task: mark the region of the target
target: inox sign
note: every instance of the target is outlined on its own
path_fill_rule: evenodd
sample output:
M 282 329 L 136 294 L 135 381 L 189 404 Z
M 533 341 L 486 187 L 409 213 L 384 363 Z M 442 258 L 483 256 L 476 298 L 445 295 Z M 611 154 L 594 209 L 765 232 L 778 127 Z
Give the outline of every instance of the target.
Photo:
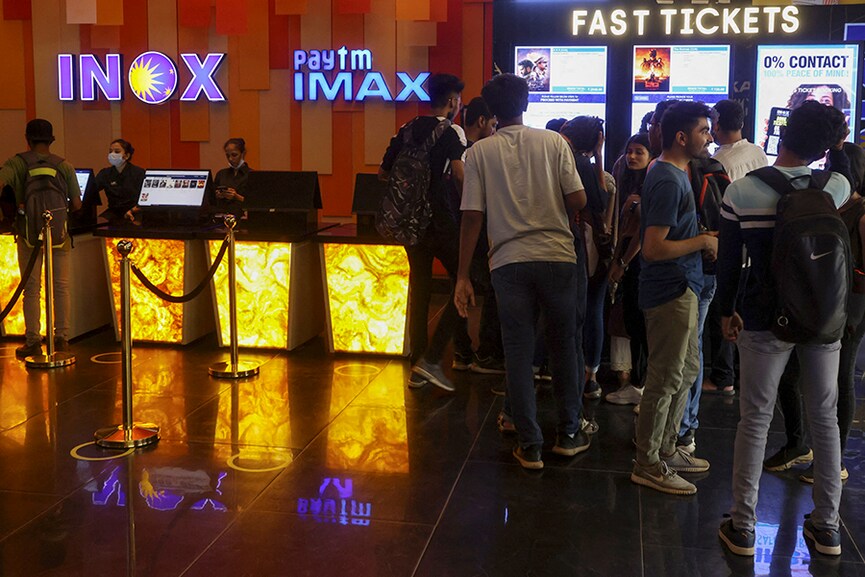
M 72 54 L 58 54 L 58 98 L 63 101 L 81 100 L 92 101 L 100 94 L 109 101 L 120 101 L 123 96 L 122 58 L 120 54 L 106 54 L 104 66 L 94 54 L 82 54 L 76 57 Z M 148 51 L 137 56 L 130 65 L 127 74 L 127 83 L 135 97 L 148 104 L 160 104 L 168 100 L 177 90 L 178 80 L 177 66 L 167 55 L 156 51 Z M 224 95 L 213 77 L 225 55 L 221 53 L 208 53 L 202 61 L 197 54 L 187 53 L 179 56 L 192 77 L 180 96 L 181 101 L 196 101 L 202 94 L 211 102 L 225 101 Z

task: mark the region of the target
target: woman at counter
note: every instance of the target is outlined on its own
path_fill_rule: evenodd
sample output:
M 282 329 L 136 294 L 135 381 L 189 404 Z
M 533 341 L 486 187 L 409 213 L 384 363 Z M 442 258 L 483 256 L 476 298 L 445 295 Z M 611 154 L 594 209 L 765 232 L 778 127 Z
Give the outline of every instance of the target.
M 131 163 L 135 148 L 131 143 L 123 139 L 116 139 L 110 143 L 108 157 L 109 166 L 99 171 L 96 177 L 95 186 L 100 195 L 104 192 L 108 205 L 107 210 L 102 215 L 109 219 L 122 219 L 125 215 L 128 219 L 134 212 L 145 176 L 145 170 Z
M 229 166 L 218 171 L 214 179 L 215 189 L 215 197 L 214 208 L 217 213 L 231 213 L 238 217 L 242 216 L 243 212 L 242 205 L 245 200 L 245 192 L 249 173 L 251 169 L 245 161 L 246 148 L 244 138 L 230 138 L 224 145 L 224 150 Z

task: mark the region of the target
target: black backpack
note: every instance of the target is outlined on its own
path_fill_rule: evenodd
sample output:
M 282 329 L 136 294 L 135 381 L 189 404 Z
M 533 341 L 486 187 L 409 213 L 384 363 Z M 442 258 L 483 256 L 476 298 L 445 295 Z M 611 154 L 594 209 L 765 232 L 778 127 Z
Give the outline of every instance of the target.
M 714 158 L 701 158 L 690 161 L 689 166 L 690 178 L 695 201 L 695 207 L 702 230 L 713 231 L 718 231 L 720 226 L 720 209 L 724 193 L 731 181 L 723 165 Z M 703 273 L 708 274 L 716 274 L 716 262 L 703 259 Z
M 53 217 L 51 222 L 52 246 L 60 246 L 65 242 L 67 235 L 68 205 L 68 197 L 66 181 L 58 168 L 64 159 L 53 154 L 43 157 L 32 151 L 17 154 L 26 163 L 27 173 L 24 184 L 24 201 L 23 214 L 19 213 L 17 223 L 17 233 L 29 247 L 34 247 L 40 241 L 44 224 L 43 214 L 46 210 L 51 211 Z
M 848 299 L 851 289 L 852 262 L 849 234 L 830 195 L 823 190 L 831 175 L 829 172 L 815 171 L 809 176 L 809 185 L 803 189 L 795 189 L 785 175 L 773 167 L 765 167 L 749 173 L 769 185 L 781 195 L 777 205 L 777 214 L 773 239 L 771 273 L 777 297 L 771 330 L 779 340 L 793 343 L 826 344 L 839 340 L 845 331 Z
M 391 168 L 386 191 L 376 217 L 375 225 L 379 234 L 407 246 L 413 246 L 419 242 L 431 220 L 431 209 L 429 199 L 429 191 L 431 179 L 430 152 L 438 140 L 451 125 L 449 120 L 441 120 L 425 140 L 419 144 L 413 139 L 413 120 L 404 126 L 402 147 Z

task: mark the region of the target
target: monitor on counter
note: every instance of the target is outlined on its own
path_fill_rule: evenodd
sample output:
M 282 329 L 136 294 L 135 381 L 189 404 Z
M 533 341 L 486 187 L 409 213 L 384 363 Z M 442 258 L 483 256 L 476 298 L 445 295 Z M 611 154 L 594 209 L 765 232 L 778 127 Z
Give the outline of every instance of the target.
M 80 192 L 80 199 L 83 201 L 90 191 L 90 188 L 93 184 L 95 179 L 94 174 L 92 169 L 77 169 L 75 170 Z
M 195 170 L 173 169 L 169 170 L 149 169 L 146 173 L 139 197 L 138 205 L 143 208 L 148 208 L 172 210 L 199 210 L 204 200 L 206 191 L 213 185 L 209 170 Z

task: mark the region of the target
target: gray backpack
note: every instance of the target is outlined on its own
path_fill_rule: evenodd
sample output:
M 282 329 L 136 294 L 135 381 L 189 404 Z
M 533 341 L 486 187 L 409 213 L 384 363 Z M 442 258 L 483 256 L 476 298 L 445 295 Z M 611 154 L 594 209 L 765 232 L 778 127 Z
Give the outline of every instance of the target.
M 16 231 L 29 247 L 33 247 L 40 241 L 44 224 L 43 213 L 47 210 L 51 211 L 53 216 L 51 223 L 52 246 L 60 246 L 65 242 L 67 235 L 68 205 L 68 194 L 66 181 L 58 168 L 65 159 L 52 154 L 42 158 L 34 151 L 17 154 L 27 165 L 27 174 L 24 185 L 24 203 L 23 214 L 19 211 Z

